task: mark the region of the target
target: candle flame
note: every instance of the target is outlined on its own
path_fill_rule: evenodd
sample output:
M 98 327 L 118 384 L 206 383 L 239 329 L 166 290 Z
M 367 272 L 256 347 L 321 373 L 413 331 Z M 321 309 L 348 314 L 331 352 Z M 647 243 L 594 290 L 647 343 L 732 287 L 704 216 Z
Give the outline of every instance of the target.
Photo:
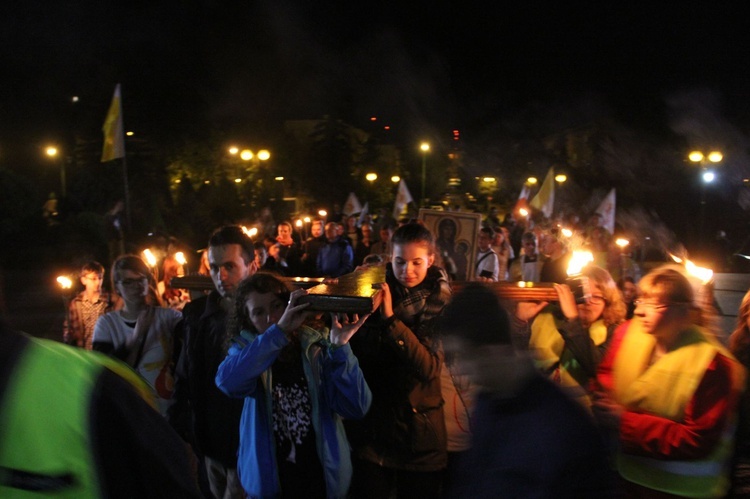
M 570 229 L 566 228 L 562 228 L 561 231 L 562 235 L 565 237 L 569 238 L 573 236 L 573 231 Z
M 57 283 L 59 284 L 62 289 L 66 290 L 71 288 L 72 286 L 72 281 L 69 277 L 61 275 L 56 278 Z
M 594 260 L 592 253 L 588 251 L 583 251 L 575 250 L 572 254 L 567 271 L 567 275 L 573 275 L 580 274 L 582 270 L 586 265 Z

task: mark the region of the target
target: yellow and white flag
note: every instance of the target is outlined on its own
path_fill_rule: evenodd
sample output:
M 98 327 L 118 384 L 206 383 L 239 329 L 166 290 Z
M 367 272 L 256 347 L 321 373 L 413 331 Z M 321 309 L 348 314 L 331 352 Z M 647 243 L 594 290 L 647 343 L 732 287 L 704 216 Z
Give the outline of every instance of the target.
M 551 217 L 554 205 L 554 168 L 550 168 L 540 189 L 528 205 L 541 211 L 542 211 L 547 218 Z
M 113 98 L 103 125 L 104 141 L 101 162 L 107 162 L 116 159 L 125 157 L 123 117 L 122 116 L 121 101 L 120 84 L 118 83 L 115 88 Z
M 401 214 L 410 202 L 413 202 L 413 199 L 404 180 L 400 180 L 400 181 L 396 198 L 394 205 L 393 214 L 394 219 L 398 220 Z

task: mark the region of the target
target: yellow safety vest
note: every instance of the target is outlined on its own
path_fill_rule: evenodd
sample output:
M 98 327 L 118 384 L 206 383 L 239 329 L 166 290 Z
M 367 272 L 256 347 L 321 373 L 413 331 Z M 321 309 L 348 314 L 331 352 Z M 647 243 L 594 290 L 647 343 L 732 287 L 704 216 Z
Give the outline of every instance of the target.
M 99 374 L 106 368 L 128 380 L 142 396 L 153 405 L 154 398 L 149 386 L 128 366 L 102 354 L 68 346 L 54 341 L 33 338 L 23 350 L 10 376 L 0 409 L 0 497 L 17 499 L 45 497 L 54 498 L 96 498 L 102 495 L 94 458 L 90 431 L 91 397 Z M 28 490 L 36 486 L 39 490 Z
M 551 372 L 550 377 L 559 375 L 559 383 L 563 390 L 572 398 L 578 401 L 586 408 L 590 408 L 591 400 L 585 386 L 589 377 L 583 372 L 578 362 L 569 351 L 565 349 L 565 340 L 558 331 L 558 323 L 553 314 L 544 312 L 538 315 L 532 323 L 529 347 L 533 354 L 536 366 L 544 372 Z M 591 338 L 595 345 L 599 346 L 607 340 L 607 328 L 602 320 L 597 320 L 588 329 Z
M 733 366 L 731 383 L 734 390 L 740 391 L 744 383 L 744 368 L 706 331 L 696 326 L 692 326 L 681 334 L 678 345 L 651 365 L 649 363 L 656 344 L 654 337 L 642 331 L 640 321 L 636 318 L 631 323 L 619 349 L 613 367 L 614 389 L 613 396 L 616 401 L 629 409 L 654 414 L 678 422 L 683 419 L 685 409 L 703 379 L 706 369 L 718 353 L 730 359 Z M 727 428 L 713 451 L 706 458 L 694 460 L 661 460 L 619 452 L 617 458 L 618 471 L 624 478 L 647 488 L 687 497 L 722 497 L 729 487 L 728 466 L 733 446 L 736 408 L 734 408 Z

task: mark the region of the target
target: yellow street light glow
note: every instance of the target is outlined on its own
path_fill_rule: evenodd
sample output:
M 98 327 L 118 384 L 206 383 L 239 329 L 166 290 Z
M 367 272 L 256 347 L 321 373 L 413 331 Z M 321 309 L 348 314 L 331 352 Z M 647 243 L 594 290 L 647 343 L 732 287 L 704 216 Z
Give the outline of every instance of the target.
M 278 181 L 283 181 L 284 179 L 284 177 L 282 176 L 279 176 L 275 177 L 275 180 Z
M 700 162 L 703 160 L 704 156 L 700 151 L 693 151 L 689 153 L 688 157 L 690 161 L 695 162 Z
M 125 133 L 127 134 L 125 135 L 130 136 L 134 136 L 134 132 L 133 131 L 129 131 Z
M 241 183 L 242 181 L 242 179 L 240 178 L 235 178 L 234 182 L 237 183 Z
M 253 152 L 249 149 L 245 149 L 240 152 L 240 158 L 245 161 L 247 161 L 251 160 L 254 156 Z
M 157 263 L 157 259 L 150 249 L 145 249 L 142 253 L 146 261 L 151 268 L 155 267 Z
M 367 173 L 365 177 L 366 179 L 367 180 L 371 182 L 375 181 L 378 177 L 376 173 Z
M 258 150 L 257 157 L 259 160 L 264 161 L 268 160 L 270 157 L 270 152 L 264 149 L 259 151 Z
M 318 211 L 318 215 L 321 217 L 326 217 L 327 215 L 327 211 L 323 209 L 322 209 Z
M 310 223 L 311 222 L 311 218 L 309 216 L 305 216 L 307 217 L 304 217 L 303 221 L 306 223 Z
M 538 179 L 537 178 L 532 176 L 527 178 L 527 183 L 532 185 L 537 183 L 538 181 Z
M 185 265 L 187 264 L 187 260 L 183 252 L 176 252 L 174 255 L 175 260 L 181 265 Z
M 391 181 L 394 183 L 396 183 L 400 182 L 401 179 L 400 176 L 396 175 L 394 175 L 391 177 Z
M 295 222 L 295 226 L 298 228 L 301 228 L 303 224 L 302 220 L 301 219 L 297 219 Z
M 233 146 L 228 149 L 229 154 L 234 155 L 236 155 L 239 151 L 239 149 L 237 147 Z
M 426 152 L 430 150 L 430 144 L 426 142 L 422 142 L 420 145 L 420 149 L 424 152 Z
M 492 183 L 496 181 L 496 179 L 495 177 L 491 177 L 487 176 L 489 177 L 483 177 L 483 182 L 488 183 Z
M 629 240 L 624 238 L 617 238 L 615 242 L 615 243 L 618 247 L 623 248 L 629 245 Z
M 57 148 L 53 146 L 50 146 L 46 148 L 45 152 L 48 156 L 53 157 L 54 157 L 58 154 L 58 150 Z
M 555 176 L 555 181 L 559 183 L 563 183 L 567 180 L 567 176 L 564 174 L 559 174 Z
M 70 289 L 72 286 L 72 281 L 69 277 L 62 275 L 61 275 L 56 278 L 56 281 L 62 289 L 67 290 L 65 289 Z
M 709 153 L 708 158 L 709 162 L 717 163 L 722 161 L 723 157 L 722 153 L 721 153 L 717 151 L 713 151 Z

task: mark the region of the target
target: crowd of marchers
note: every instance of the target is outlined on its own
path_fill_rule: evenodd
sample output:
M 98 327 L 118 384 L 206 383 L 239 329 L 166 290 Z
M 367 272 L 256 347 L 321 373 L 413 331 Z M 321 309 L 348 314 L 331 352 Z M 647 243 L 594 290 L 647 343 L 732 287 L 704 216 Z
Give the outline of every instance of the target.
M 492 210 L 477 229 L 472 270 L 464 271 L 449 223 L 433 232 L 418 220 L 353 216 L 312 221 L 306 240 L 287 222 L 268 225 L 251 238 L 241 225 L 222 225 L 209 235 L 199 272 L 211 277 L 213 290 L 191 292 L 171 287 L 170 277 L 185 273 L 169 254 L 164 260 L 161 281 L 140 255 L 119 254 L 108 271 L 112 292 L 104 291 L 105 267 L 93 261 L 80 268 L 81 291 L 70 302 L 61 343 L 1 327 L 0 353 L 0 497 L 66 497 L 365 498 L 562 497 L 577 498 L 750 497 L 750 393 L 746 389 L 746 370 L 750 364 L 750 290 L 739 307 L 737 327 L 727 340 L 718 330 L 709 290 L 677 264 L 660 265 L 642 276 L 634 262 L 612 257 L 612 237 L 597 214 L 571 234 L 556 224 L 500 219 Z M 372 266 L 383 266 L 385 278 L 367 314 L 313 313 L 287 277 L 303 276 L 333 279 Z M 555 299 L 528 302 L 497 297 L 494 281 L 553 283 Z M 574 249 L 587 249 L 594 259 L 571 279 L 567 272 Z

